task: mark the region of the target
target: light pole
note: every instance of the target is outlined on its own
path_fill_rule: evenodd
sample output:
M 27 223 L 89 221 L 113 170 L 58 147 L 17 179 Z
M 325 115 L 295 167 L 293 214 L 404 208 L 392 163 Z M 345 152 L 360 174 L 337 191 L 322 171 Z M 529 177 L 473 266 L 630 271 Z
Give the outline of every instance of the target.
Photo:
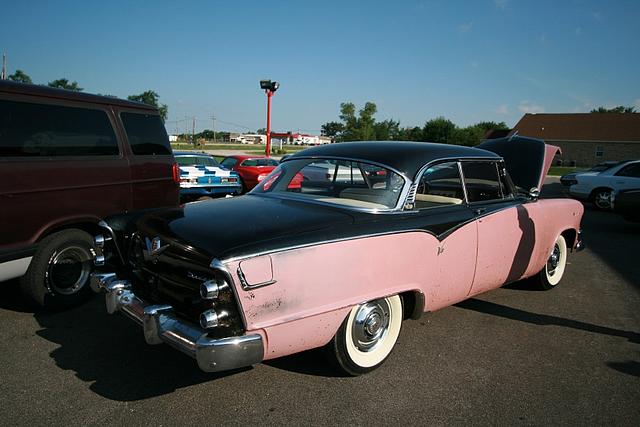
M 267 116 L 266 139 L 266 144 L 265 155 L 270 158 L 271 142 L 271 127 L 270 123 L 271 117 L 271 98 L 275 92 L 279 87 L 279 83 L 274 81 L 268 80 L 261 80 L 260 85 L 261 89 L 265 90 L 267 97 Z

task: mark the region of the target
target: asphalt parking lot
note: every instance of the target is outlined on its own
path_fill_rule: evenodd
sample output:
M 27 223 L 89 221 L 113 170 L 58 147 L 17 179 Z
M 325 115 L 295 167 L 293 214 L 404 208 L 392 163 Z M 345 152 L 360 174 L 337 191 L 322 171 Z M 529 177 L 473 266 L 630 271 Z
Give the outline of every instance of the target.
M 3 424 L 131 424 L 135 425 L 214 424 L 340 424 L 373 425 L 397 423 L 423 424 L 576 425 L 640 425 L 640 276 L 640 224 L 632 224 L 611 213 L 598 212 L 588 207 L 582 223 L 587 249 L 570 257 L 564 280 L 554 291 L 534 291 L 523 281 L 405 323 L 396 350 L 382 368 L 358 378 L 336 377 L 317 350 L 261 364 L 251 369 L 218 375 L 199 372 L 196 362 L 166 346 L 146 346 L 141 330 L 124 318 L 106 314 L 102 298 L 97 297 L 85 305 L 63 313 L 33 312 L 21 302 L 15 281 L 2 284 L 3 295 L 0 301 L 0 418 Z M 560 184 L 554 182 L 544 189 L 547 195 L 558 191 Z

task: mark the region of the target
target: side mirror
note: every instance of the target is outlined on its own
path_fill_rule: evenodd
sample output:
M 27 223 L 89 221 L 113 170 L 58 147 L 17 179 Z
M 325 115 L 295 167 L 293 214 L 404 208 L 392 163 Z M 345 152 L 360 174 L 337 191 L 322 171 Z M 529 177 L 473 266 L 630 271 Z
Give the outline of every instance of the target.
M 538 199 L 540 194 L 540 190 L 538 188 L 534 187 L 532 187 L 529 191 L 529 198 L 534 201 Z

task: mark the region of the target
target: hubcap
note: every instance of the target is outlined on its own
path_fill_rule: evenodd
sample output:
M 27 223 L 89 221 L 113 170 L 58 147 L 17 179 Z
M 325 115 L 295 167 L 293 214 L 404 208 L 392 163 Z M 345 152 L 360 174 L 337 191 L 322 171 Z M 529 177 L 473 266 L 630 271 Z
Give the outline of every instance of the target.
M 77 246 L 65 247 L 60 251 L 55 253 L 50 260 L 47 272 L 47 282 L 51 290 L 58 294 L 67 295 L 71 295 L 79 291 L 85 285 L 90 273 L 90 256 L 85 249 Z
M 373 350 L 384 338 L 387 334 L 389 325 L 390 315 L 390 309 L 388 304 L 385 299 L 381 299 L 364 304 L 360 307 L 355 315 L 351 332 L 354 344 L 358 350 L 365 352 Z
M 597 194 L 595 201 L 595 203 L 599 208 L 604 209 L 608 209 L 611 205 L 611 193 L 607 191 L 603 192 L 601 192 Z
M 547 271 L 550 276 L 554 275 L 557 267 L 560 260 L 560 249 L 558 245 L 559 244 L 555 244 L 553 251 L 547 262 Z

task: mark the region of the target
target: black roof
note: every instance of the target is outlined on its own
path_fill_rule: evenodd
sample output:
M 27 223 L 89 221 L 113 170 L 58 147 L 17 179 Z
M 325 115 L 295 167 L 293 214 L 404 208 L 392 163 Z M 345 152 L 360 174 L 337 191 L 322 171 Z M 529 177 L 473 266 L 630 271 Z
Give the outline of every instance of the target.
M 151 105 L 133 101 L 125 100 L 113 97 L 96 95 L 92 94 L 38 85 L 27 84 L 4 80 L 0 80 L 0 92 L 29 95 L 59 99 L 110 105 L 147 110 L 152 111 L 157 111 L 157 108 Z
M 445 158 L 500 158 L 495 153 L 481 149 L 463 146 L 445 144 L 422 142 L 390 141 L 362 141 L 360 142 L 347 142 L 331 144 L 309 148 L 301 151 L 288 157 L 285 161 L 306 157 L 337 157 L 363 160 L 387 165 L 411 177 L 415 175 L 423 165 L 432 161 Z

